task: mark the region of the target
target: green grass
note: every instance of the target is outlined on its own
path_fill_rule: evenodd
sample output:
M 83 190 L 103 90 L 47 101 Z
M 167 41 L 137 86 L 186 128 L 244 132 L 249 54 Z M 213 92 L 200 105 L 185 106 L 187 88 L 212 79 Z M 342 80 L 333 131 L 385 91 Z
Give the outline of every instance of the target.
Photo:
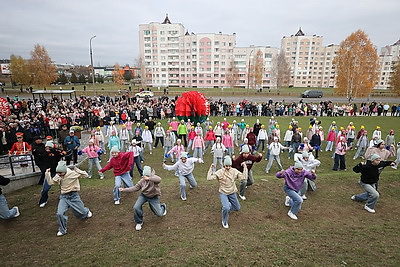
M 51 191 L 48 205 L 42 210 L 36 205 L 40 192 L 40 186 L 33 186 L 6 195 L 10 206 L 19 205 L 22 216 L 13 220 L 0 222 L 1 239 L 0 262 L 2 266 L 40 265 L 47 266 L 61 265 L 74 266 L 120 266 L 125 265 L 138 266 L 207 266 L 211 265 L 224 266 L 370 266 L 400 266 L 398 235 L 400 229 L 398 208 L 400 204 L 398 196 L 400 187 L 399 172 L 387 167 L 381 175 L 380 189 L 381 197 L 376 208 L 377 214 L 370 214 L 363 209 L 363 204 L 350 201 L 351 195 L 363 192 L 358 184 L 359 176 L 350 170 L 358 162 L 351 159 L 356 151 L 349 151 L 346 157 L 348 172 L 332 172 L 331 152 L 321 152 L 321 164 L 317 171 L 317 191 L 308 193 L 308 199 L 303 204 L 298 221 L 291 220 L 286 214 L 288 209 L 284 205 L 283 180 L 264 173 L 267 161 L 254 164 L 255 184 L 247 189 L 247 201 L 241 201 L 241 211 L 231 213 L 228 230 L 221 227 L 221 206 L 218 194 L 218 185 L 216 181 L 206 181 L 206 173 L 212 160 L 210 154 L 205 157 L 206 163 L 196 165 L 194 174 L 199 187 L 188 191 L 188 199 L 185 203 L 179 199 L 179 181 L 172 173 L 161 168 L 162 152 L 158 147 L 151 156 L 145 153 L 145 164 L 152 166 L 163 179 L 161 186 L 162 193 L 161 200 L 168 204 L 168 215 L 157 219 L 146 205 L 144 209 L 144 224 L 141 231 L 135 231 L 132 207 L 138 194 L 123 193 L 121 205 L 114 206 L 112 196 L 114 180 L 111 172 L 107 172 L 105 180 L 93 179 L 81 179 L 81 198 L 93 212 L 93 218 L 83 221 L 76 219 L 70 210 L 66 213 L 69 217 L 68 234 L 60 238 L 56 237 L 57 223 L 55 215 L 59 190 L 56 186 Z M 351 119 L 358 129 L 362 123 L 371 134 L 376 125 L 381 126 L 384 137 L 392 127 L 398 134 L 400 118 L 364 117 L 351 118 L 345 117 L 327 118 L 321 118 L 325 131 L 333 119 L 341 126 L 346 126 Z M 283 133 L 291 118 L 278 118 Z M 285 168 L 294 163 L 284 154 L 280 157 Z M 301 127 L 306 130 L 310 118 L 298 118 Z M 256 117 L 245 117 L 246 122 L 252 125 Z M 135 170 L 133 181 L 137 182 L 139 178 Z M 278 170 L 275 162 L 270 173 Z M 262 117 L 261 122 L 266 123 L 268 118 Z M 222 118 L 210 118 L 215 121 Z

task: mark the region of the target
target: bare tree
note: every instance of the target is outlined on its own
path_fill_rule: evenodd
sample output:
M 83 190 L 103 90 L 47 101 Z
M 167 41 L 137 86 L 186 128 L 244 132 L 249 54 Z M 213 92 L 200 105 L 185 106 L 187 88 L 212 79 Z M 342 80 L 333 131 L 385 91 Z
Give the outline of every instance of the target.
M 282 49 L 279 54 L 273 58 L 273 66 L 271 72 L 271 77 L 272 83 L 275 83 L 278 91 L 279 94 L 280 92 L 280 88 L 289 86 L 290 80 L 290 67 L 287 61 L 285 55 L 285 53 Z
M 233 58 L 232 58 L 230 62 L 229 68 L 227 73 L 226 80 L 229 85 L 231 88 L 235 88 L 238 85 L 239 81 L 239 71 L 237 67 Z
M 392 89 L 392 91 L 398 95 L 400 95 L 400 58 L 398 58 L 396 62 L 393 64 L 392 68 L 393 72 L 391 74 L 389 83 Z
M 143 57 L 138 57 L 135 61 L 135 63 L 136 67 L 141 71 L 136 75 L 135 73 L 135 76 L 139 79 L 141 88 L 142 87 L 146 87 L 147 85 L 147 73 L 144 60 Z

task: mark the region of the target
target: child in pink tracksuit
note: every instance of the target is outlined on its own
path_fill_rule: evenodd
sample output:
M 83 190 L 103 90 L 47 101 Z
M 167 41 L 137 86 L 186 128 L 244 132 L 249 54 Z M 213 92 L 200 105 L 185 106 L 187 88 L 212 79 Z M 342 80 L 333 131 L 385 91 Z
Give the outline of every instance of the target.
M 195 158 L 199 158 L 203 159 L 203 151 L 205 148 L 205 144 L 200 131 L 198 131 L 197 134 L 193 140 L 192 149 L 194 151 L 193 153 L 193 157 Z
M 226 147 L 227 151 L 227 153 L 230 157 L 233 154 L 234 144 L 233 140 L 230 134 L 230 131 L 228 130 L 226 130 L 225 133 L 222 138 L 222 144 Z
M 192 147 L 194 138 L 195 138 L 196 134 L 195 130 L 194 132 L 194 128 L 192 125 L 192 127 L 188 134 L 188 144 L 186 152 L 188 152 L 189 154 L 189 152 Z

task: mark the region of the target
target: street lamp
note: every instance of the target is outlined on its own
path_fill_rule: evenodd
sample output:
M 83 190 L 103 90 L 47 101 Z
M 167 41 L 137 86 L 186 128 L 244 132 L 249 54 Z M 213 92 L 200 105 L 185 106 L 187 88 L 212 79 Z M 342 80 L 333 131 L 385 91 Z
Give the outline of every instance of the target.
M 248 70 L 248 76 L 247 80 L 248 78 L 247 85 L 247 93 L 249 93 L 249 88 L 250 84 L 249 86 L 250 81 L 250 77 L 251 63 L 251 56 L 254 50 L 251 50 L 249 57 Z
M 92 83 L 95 94 L 96 97 L 95 83 L 94 78 L 94 67 L 93 63 L 92 48 L 92 39 L 96 38 L 96 35 L 94 35 L 94 36 L 90 38 L 90 55 L 92 70 Z

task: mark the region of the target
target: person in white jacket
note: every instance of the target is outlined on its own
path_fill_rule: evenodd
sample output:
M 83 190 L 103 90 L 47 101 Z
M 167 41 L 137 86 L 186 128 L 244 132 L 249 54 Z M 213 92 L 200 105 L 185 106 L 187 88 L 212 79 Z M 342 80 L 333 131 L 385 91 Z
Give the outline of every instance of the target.
M 153 140 L 152 133 L 150 131 L 148 126 L 145 126 L 145 127 L 142 133 L 143 150 L 143 154 L 147 146 L 148 147 L 150 155 L 152 154 L 152 146 Z
M 193 174 L 194 167 L 194 163 L 204 163 L 202 159 L 198 158 L 188 158 L 187 152 L 182 152 L 180 156 L 180 160 L 178 161 L 173 165 L 167 165 L 163 162 L 163 168 L 169 171 L 173 171 L 171 170 L 177 171 L 180 183 L 180 196 L 183 201 L 186 201 L 187 197 L 186 192 L 186 187 L 185 178 L 187 179 L 190 185 L 190 188 L 193 188 L 197 186 L 197 183 Z
M 303 164 L 303 169 L 307 171 L 313 171 L 315 172 L 317 167 L 320 166 L 321 162 L 319 160 L 315 159 L 311 152 L 304 151 L 301 156 L 296 159 Z M 308 191 L 314 191 L 317 189 L 314 181 L 307 178 L 305 178 L 302 188 L 300 190 L 300 195 L 304 200 L 307 199 L 306 195 L 304 194 Z
M 107 128 L 106 136 L 109 137 L 111 136 L 113 131 L 117 132 L 117 129 L 115 125 L 114 124 L 114 120 L 113 122 L 111 119 L 110 124 Z
M 122 127 L 119 132 L 119 136 L 121 145 L 121 151 L 125 152 L 129 145 L 130 135 L 128 130 L 127 129 L 125 124 L 123 124 Z
M 213 172 L 215 172 L 218 165 L 220 170 L 223 166 L 222 165 L 222 161 L 224 157 L 224 154 L 227 149 L 226 148 L 221 142 L 221 138 L 219 137 L 216 138 L 216 143 L 212 146 L 211 151 L 212 154 L 213 152 Z
M 159 142 L 161 142 L 162 147 L 164 147 L 164 139 L 166 135 L 164 128 L 162 127 L 160 122 L 158 122 L 156 128 L 154 130 L 154 135 L 156 140 L 155 141 L 154 148 L 156 148 L 157 147 Z
M 284 146 L 287 147 L 291 147 L 291 142 L 293 134 L 293 127 L 290 125 L 288 129 L 286 130 L 284 138 Z
M 279 153 L 280 155 L 281 150 L 285 149 L 286 147 L 279 143 L 279 139 L 278 137 L 274 137 L 273 141 L 269 146 L 270 156 L 269 154 L 269 159 L 265 172 L 268 174 L 274 160 L 277 162 L 279 170 L 282 170 L 283 168 L 281 164 L 280 158 Z
M 261 127 L 258 133 L 257 138 L 257 152 L 259 149 L 261 145 L 262 151 L 262 153 L 265 153 L 265 142 L 268 138 L 268 133 L 266 129 L 265 130 L 265 125 L 261 125 Z

